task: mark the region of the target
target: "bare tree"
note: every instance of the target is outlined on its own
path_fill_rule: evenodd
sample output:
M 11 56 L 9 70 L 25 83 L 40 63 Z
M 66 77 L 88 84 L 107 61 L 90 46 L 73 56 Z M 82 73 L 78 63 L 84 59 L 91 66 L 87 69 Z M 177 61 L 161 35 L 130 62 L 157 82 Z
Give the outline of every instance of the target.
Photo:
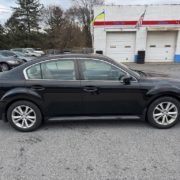
M 94 18 L 93 11 L 93 6 L 96 5 L 102 5 L 104 4 L 104 0 L 72 0 L 74 4 L 73 8 L 72 9 L 74 10 L 74 14 L 78 19 L 81 24 L 82 22 L 83 27 L 84 35 L 85 33 L 86 45 L 88 47 L 92 47 L 92 43 L 91 28 L 91 23 Z

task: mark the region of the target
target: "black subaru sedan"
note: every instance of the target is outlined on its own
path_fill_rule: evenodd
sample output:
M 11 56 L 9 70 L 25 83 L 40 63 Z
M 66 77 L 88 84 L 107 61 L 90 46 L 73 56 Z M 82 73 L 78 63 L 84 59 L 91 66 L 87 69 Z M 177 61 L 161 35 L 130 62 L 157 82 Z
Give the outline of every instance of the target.
M 140 119 L 146 120 L 152 125 L 158 128 L 169 128 L 173 126 L 178 122 L 180 114 L 180 82 L 179 80 L 157 76 L 138 71 L 133 70 L 106 57 L 98 55 L 89 55 L 66 54 L 57 56 L 40 58 L 35 61 L 29 62 L 7 72 L 1 73 L 0 78 L 0 111 L 1 119 L 8 122 L 17 130 L 27 132 L 35 130 L 45 121 L 88 120 L 95 120 L 131 119 L 135 120 Z

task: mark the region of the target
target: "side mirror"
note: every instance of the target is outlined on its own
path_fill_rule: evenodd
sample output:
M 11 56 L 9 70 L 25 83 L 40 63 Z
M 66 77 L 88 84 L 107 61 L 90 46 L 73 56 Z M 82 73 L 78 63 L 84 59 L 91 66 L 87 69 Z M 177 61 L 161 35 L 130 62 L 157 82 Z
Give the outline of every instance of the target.
M 130 85 L 132 78 L 129 74 L 127 74 L 121 78 L 121 81 L 126 85 Z

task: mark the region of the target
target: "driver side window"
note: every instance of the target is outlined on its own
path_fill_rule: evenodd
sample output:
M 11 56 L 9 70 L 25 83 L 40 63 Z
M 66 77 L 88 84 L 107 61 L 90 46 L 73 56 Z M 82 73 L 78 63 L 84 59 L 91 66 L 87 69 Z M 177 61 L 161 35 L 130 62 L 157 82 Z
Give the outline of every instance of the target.
M 126 73 L 118 68 L 117 68 L 114 66 L 105 62 L 98 60 L 92 60 L 88 59 L 90 60 L 81 60 L 82 73 L 84 78 L 84 80 L 112 80 L 112 81 L 116 80 L 120 80 Z

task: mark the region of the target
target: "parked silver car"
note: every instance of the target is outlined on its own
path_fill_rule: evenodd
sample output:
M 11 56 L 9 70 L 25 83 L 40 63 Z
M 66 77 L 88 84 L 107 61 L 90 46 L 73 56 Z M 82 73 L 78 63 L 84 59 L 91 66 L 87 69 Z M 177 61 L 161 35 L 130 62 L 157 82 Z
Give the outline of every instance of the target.
M 13 53 L 19 58 L 26 62 L 30 61 L 36 58 L 31 56 L 30 56 L 21 52 L 15 51 L 9 51 Z
M 24 63 L 24 61 L 15 57 L 11 56 L 12 57 L 7 57 L 0 54 L 0 72 L 8 71 L 9 70 L 20 65 Z
M 6 57 L 17 57 L 19 59 L 23 60 L 25 62 L 33 60 L 34 58 L 25 54 L 21 52 L 16 51 L 2 50 L 1 49 L 0 54 Z

